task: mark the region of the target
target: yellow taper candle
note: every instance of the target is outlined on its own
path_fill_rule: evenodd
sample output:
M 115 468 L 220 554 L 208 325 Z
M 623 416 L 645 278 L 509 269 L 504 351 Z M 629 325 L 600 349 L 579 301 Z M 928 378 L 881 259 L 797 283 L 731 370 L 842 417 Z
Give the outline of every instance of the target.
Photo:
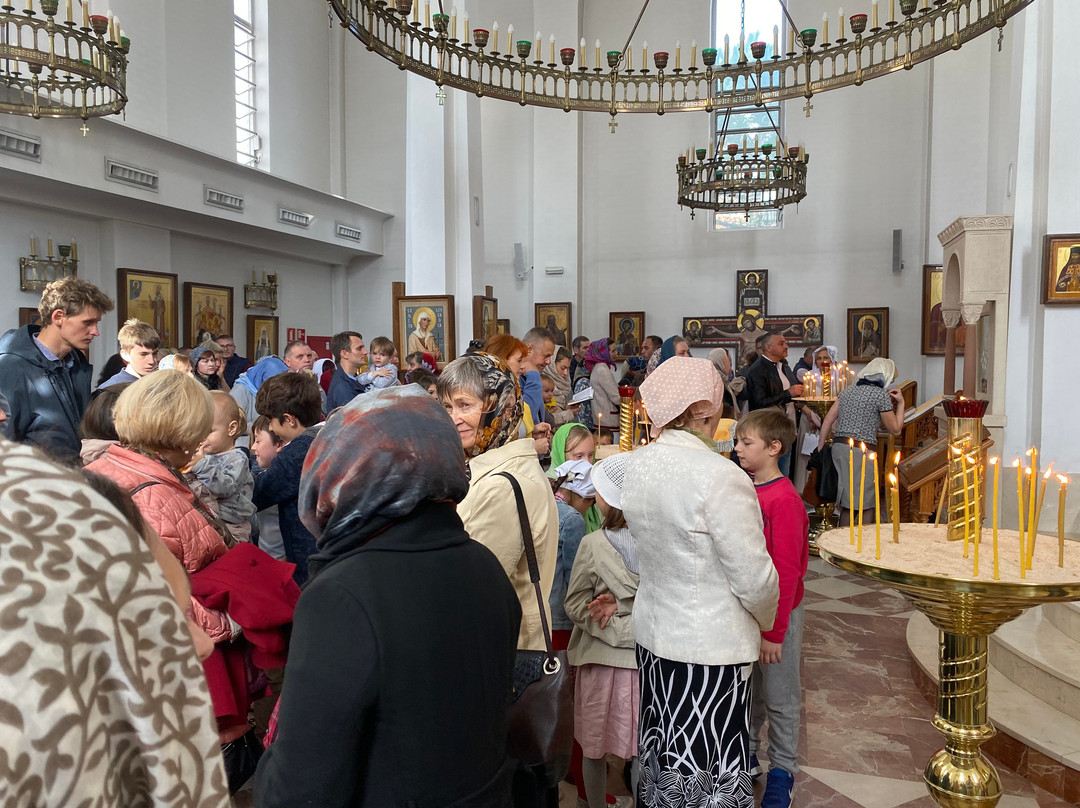
M 967 459 L 972 465 L 973 487 L 973 506 L 974 518 L 973 541 L 973 576 L 978 577 L 979 554 L 981 538 L 981 476 L 979 472 L 979 455 L 969 455 Z
M 893 543 L 899 543 L 899 500 L 898 479 L 896 474 L 889 474 L 890 486 L 890 493 L 893 533 Z
M 1027 568 L 1030 569 L 1030 563 L 1033 556 L 1036 534 L 1033 529 L 1035 522 L 1036 492 L 1038 472 L 1037 457 L 1037 449 L 1033 446 L 1026 453 L 1031 459 L 1031 475 L 1028 481 L 1028 493 L 1027 545 L 1028 557 Z
M 1065 543 L 1064 530 L 1066 506 L 1066 497 L 1069 478 L 1063 475 L 1058 475 L 1058 479 L 1060 484 L 1059 493 L 1058 520 L 1059 565 L 1059 567 L 1064 567 L 1064 553 Z
M 864 498 L 865 488 L 866 462 L 867 456 L 865 443 L 860 442 L 860 448 L 862 455 L 861 466 L 859 500 L 859 520 L 857 538 L 857 552 L 861 554 L 862 536 L 864 521 Z
M 993 489 L 992 520 L 992 531 L 993 569 L 994 579 L 998 581 L 999 575 L 998 546 L 999 486 L 999 479 L 1000 463 L 998 457 L 991 457 L 989 461 L 994 470 Z
M 971 539 L 970 523 L 971 511 L 970 493 L 968 485 L 968 479 L 967 464 L 962 457 L 960 463 L 961 467 L 963 491 L 964 495 L 964 531 L 963 558 L 969 558 L 969 543 Z
M 871 452 L 870 457 L 873 463 L 874 502 L 875 510 L 875 539 L 876 551 L 875 558 L 880 559 L 881 555 L 880 490 L 878 472 L 878 461 L 876 452 Z
M 1036 506 L 1034 522 L 1029 526 L 1030 536 L 1028 548 L 1028 569 L 1032 568 L 1033 559 L 1040 521 L 1047 483 L 1052 473 L 1052 463 L 1047 468 L 1042 478 L 1042 482 L 1039 488 L 1039 493 Z M 1036 481 L 1033 474 L 1032 481 L 1032 490 L 1034 490 Z
M 1026 571 L 1028 568 L 1028 555 L 1027 546 L 1032 540 L 1031 532 L 1032 523 L 1025 523 L 1025 531 L 1022 535 L 1021 542 L 1021 578 L 1026 578 Z M 1023 491 L 1026 491 L 1035 485 L 1032 476 L 1032 471 L 1030 467 L 1026 467 L 1023 472 L 1024 476 Z M 1024 521 L 1026 509 L 1022 505 L 1021 510 L 1021 520 Z
M 854 488 L 853 481 L 854 477 L 853 468 L 854 465 L 853 452 L 854 443 L 853 438 L 849 438 L 849 487 L 848 491 L 849 503 L 849 540 L 851 545 L 855 545 L 854 522 L 855 524 L 854 503 Z

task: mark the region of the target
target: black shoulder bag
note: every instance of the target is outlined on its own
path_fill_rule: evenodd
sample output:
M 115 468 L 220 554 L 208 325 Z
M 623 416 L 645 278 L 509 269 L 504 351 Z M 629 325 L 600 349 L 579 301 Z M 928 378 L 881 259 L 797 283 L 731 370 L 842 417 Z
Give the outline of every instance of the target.
M 549 787 L 557 785 L 567 774 L 573 741 L 573 685 L 565 651 L 554 651 L 540 586 L 540 575 L 525 502 L 519 483 L 512 475 L 501 471 L 497 476 L 506 477 L 513 489 L 530 577 L 536 595 L 547 651 L 540 679 L 528 685 L 508 710 L 508 753 L 522 765 L 537 771 Z

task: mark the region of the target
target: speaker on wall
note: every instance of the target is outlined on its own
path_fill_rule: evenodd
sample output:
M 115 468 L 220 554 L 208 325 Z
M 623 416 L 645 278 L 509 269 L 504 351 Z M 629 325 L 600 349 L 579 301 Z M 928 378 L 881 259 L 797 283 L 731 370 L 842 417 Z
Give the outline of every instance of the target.
M 892 270 L 894 274 L 900 274 L 904 268 L 904 264 L 902 256 L 902 229 L 894 229 L 892 241 Z
M 523 281 L 527 276 L 529 270 L 526 266 L 523 243 L 514 243 L 514 270 L 516 278 Z

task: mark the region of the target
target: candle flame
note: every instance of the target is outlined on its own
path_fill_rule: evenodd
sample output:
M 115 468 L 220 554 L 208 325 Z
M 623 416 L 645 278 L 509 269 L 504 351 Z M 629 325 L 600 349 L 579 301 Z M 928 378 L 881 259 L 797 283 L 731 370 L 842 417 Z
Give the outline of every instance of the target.
M 1030 447 L 1025 453 L 1025 455 L 1030 457 L 1035 451 L 1035 447 Z
M 865 453 L 866 451 L 866 447 L 865 442 L 860 442 L 860 450 Z
M 962 450 L 958 447 L 958 446 L 954 445 L 950 447 L 951 451 L 958 456 L 963 454 Z
M 996 466 L 999 462 L 999 458 L 995 456 L 989 458 L 989 463 Z
M 901 451 L 898 450 L 895 454 L 894 459 L 894 466 L 899 464 L 901 457 Z
M 1018 468 L 1020 465 L 1020 460 L 1019 458 L 1015 458 L 1011 465 L 1013 466 L 1011 467 Z
M 1069 482 L 1069 478 L 1064 475 L 1058 474 L 1057 477 L 1059 481 L 1062 486 L 1067 486 Z
M 870 460 L 875 461 L 876 461 L 877 457 L 877 453 L 875 452 L 870 452 L 868 456 Z
M 888 476 L 890 483 L 895 486 L 897 483 L 897 478 L 895 474 L 890 473 Z
M 1025 475 L 1031 476 L 1032 472 L 1032 468 L 1027 466 L 1024 470 Z
M 978 465 L 978 459 L 975 455 L 969 454 L 964 456 L 965 461 L 973 465 Z
M 853 438 L 849 438 L 848 443 L 849 443 L 849 447 L 852 448 L 854 447 L 854 443 Z
M 1052 462 L 1047 468 L 1044 474 L 1044 480 L 1048 480 L 1052 475 Z

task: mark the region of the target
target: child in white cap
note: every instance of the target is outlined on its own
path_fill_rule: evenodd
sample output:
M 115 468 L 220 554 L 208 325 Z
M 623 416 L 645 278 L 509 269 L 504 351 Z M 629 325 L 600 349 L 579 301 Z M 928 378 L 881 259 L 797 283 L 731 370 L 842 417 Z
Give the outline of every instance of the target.
M 621 493 L 629 452 L 608 457 L 591 468 L 596 505 L 603 516 L 602 528 L 582 538 L 571 573 L 565 601 L 566 612 L 574 626 L 568 649 L 568 662 L 578 667 L 575 683 L 575 738 L 583 749 L 583 780 L 589 808 L 604 808 L 607 775 L 605 755 L 613 754 L 631 762 L 636 782 L 639 699 L 639 681 L 631 614 L 639 580 L 635 545 L 621 510 Z
M 570 574 L 579 545 L 587 530 L 584 515 L 594 502 L 595 491 L 591 479 L 592 467 L 589 460 L 567 460 L 550 472 L 559 516 L 559 536 L 555 575 L 549 598 L 553 644 L 555 650 L 566 650 L 573 625 L 567 616 L 563 606 Z

